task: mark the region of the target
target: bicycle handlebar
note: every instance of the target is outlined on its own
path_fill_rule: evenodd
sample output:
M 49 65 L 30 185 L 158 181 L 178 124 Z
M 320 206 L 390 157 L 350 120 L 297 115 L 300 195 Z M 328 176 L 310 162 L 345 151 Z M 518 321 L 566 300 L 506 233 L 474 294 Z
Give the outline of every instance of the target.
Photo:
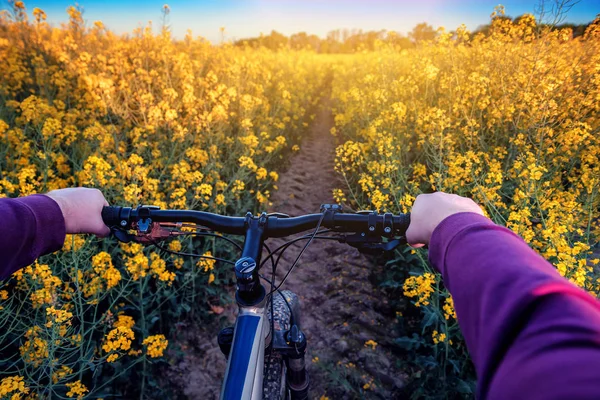
M 154 222 L 192 222 L 218 232 L 239 235 L 245 235 L 249 218 L 258 218 L 265 217 L 265 225 L 264 232 L 266 237 L 283 237 L 315 228 L 322 218 L 321 226 L 337 232 L 351 233 L 362 232 L 374 235 L 391 237 L 404 235 L 410 223 L 410 214 L 391 215 L 391 213 L 379 214 L 375 212 L 348 213 L 336 212 L 342 208 L 335 205 L 325 205 L 321 207 L 325 214 L 310 214 L 294 217 L 289 217 L 282 214 L 264 214 L 260 217 L 254 217 L 249 213 L 244 217 L 232 217 L 200 211 L 188 210 L 161 210 L 153 206 L 143 206 L 135 208 L 112 206 L 105 206 L 102 211 L 102 218 L 107 227 L 123 229 L 132 229 L 132 222 L 148 219 Z

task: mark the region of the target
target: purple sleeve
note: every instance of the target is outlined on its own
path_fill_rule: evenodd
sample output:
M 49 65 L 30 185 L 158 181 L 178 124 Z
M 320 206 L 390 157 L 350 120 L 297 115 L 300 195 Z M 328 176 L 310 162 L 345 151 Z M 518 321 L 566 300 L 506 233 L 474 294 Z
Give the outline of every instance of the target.
M 38 257 L 58 250 L 62 247 L 65 237 L 65 225 L 63 216 L 59 206 L 53 199 L 44 195 L 33 195 L 25 197 L 11 199 L 7 198 L 0 199 L 0 218 L 2 222 L 0 232 L 0 279 L 5 279 L 19 269 L 31 264 Z
M 494 224 L 489 219 L 474 213 L 459 213 L 446 218 L 436 229 L 431 238 L 429 256 L 431 263 L 442 273 L 445 284 L 453 296 L 458 320 L 478 375 L 478 398 L 495 399 L 525 398 L 530 399 L 600 399 L 600 302 L 559 275 L 555 268 L 534 251 L 518 236 L 508 229 Z

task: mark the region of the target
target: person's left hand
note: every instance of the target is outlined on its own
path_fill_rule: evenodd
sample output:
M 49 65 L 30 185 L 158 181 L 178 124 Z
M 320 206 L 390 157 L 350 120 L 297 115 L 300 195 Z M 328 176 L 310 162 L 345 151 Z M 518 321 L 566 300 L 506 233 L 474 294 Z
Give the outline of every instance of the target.
M 104 224 L 101 216 L 102 208 L 109 205 L 101 191 L 97 189 L 80 187 L 76 188 L 71 188 L 55 190 L 45 194 L 47 196 L 53 199 L 59 205 L 65 221 L 66 234 L 86 233 L 95 234 L 100 237 L 106 237 L 110 232 L 109 228 Z

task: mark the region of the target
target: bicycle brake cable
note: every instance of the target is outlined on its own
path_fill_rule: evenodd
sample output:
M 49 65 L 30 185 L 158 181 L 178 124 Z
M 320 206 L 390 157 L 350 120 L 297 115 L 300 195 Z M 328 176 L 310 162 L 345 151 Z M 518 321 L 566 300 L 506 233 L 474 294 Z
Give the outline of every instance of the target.
M 306 234 L 308 235 L 303 235 L 292 239 L 277 247 L 274 251 L 270 252 L 268 256 L 262 261 L 260 266 L 261 268 L 267 263 L 269 259 L 273 260 L 273 257 L 279 253 L 286 251 L 291 245 L 301 240 L 307 240 L 311 238 L 313 234 Z M 337 236 L 339 237 L 331 236 L 315 236 L 315 239 L 338 240 L 345 236 Z M 329 229 L 325 229 L 317 232 L 319 234 L 333 232 Z
M 182 256 L 190 257 L 194 257 L 208 259 L 223 262 L 228 264 L 235 265 L 235 262 L 221 258 L 217 257 L 203 255 L 197 254 L 180 252 L 172 251 L 162 246 L 156 242 L 152 240 L 150 241 L 153 245 L 161 250 L 171 254 Z
M 323 220 L 325 216 L 325 213 L 322 213 L 318 223 L 312 235 L 308 241 L 304 246 L 289 269 L 279 285 L 274 289 L 277 290 L 283 285 L 290 274 L 298 263 L 299 260 L 307 248 L 312 242 L 318 233 L 320 227 Z M 278 260 L 281 255 L 279 255 Z M 276 264 L 277 267 L 277 261 Z

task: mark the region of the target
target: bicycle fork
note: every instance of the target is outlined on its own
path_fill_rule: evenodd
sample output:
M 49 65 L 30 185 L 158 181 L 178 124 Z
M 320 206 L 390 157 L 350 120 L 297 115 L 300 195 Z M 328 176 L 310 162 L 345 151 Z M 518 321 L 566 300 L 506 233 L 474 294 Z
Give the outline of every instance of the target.
M 308 400 L 309 381 L 308 374 L 306 370 L 305 356 L 307 344 L 306 338 L 297 325 L 293 325 L 288 331 L 275 330 L 271 338 L 270 345 L 273 351 L 279 352 L 282 356 L 286 365 L 286 378 L 287 386 L 292 400 Z M 222 329 L 218 336 L 218 343 L 223 354 L 227 357 L 229 357 L 234 336 L 234 327 L 230 327 Z
M 306 369 L 305 356 L 307 344 L 306 338 L 298 326 L 294 324 L 289 330 L 284 332 L 276 331 L 272 342 L 273 349 L 281 354 L 284 358 L 286 364 L 287 370 L 286 374 L 287 386 L 290 392 L 292 400 L 304 400 L 308 399 L 309 380 Z

